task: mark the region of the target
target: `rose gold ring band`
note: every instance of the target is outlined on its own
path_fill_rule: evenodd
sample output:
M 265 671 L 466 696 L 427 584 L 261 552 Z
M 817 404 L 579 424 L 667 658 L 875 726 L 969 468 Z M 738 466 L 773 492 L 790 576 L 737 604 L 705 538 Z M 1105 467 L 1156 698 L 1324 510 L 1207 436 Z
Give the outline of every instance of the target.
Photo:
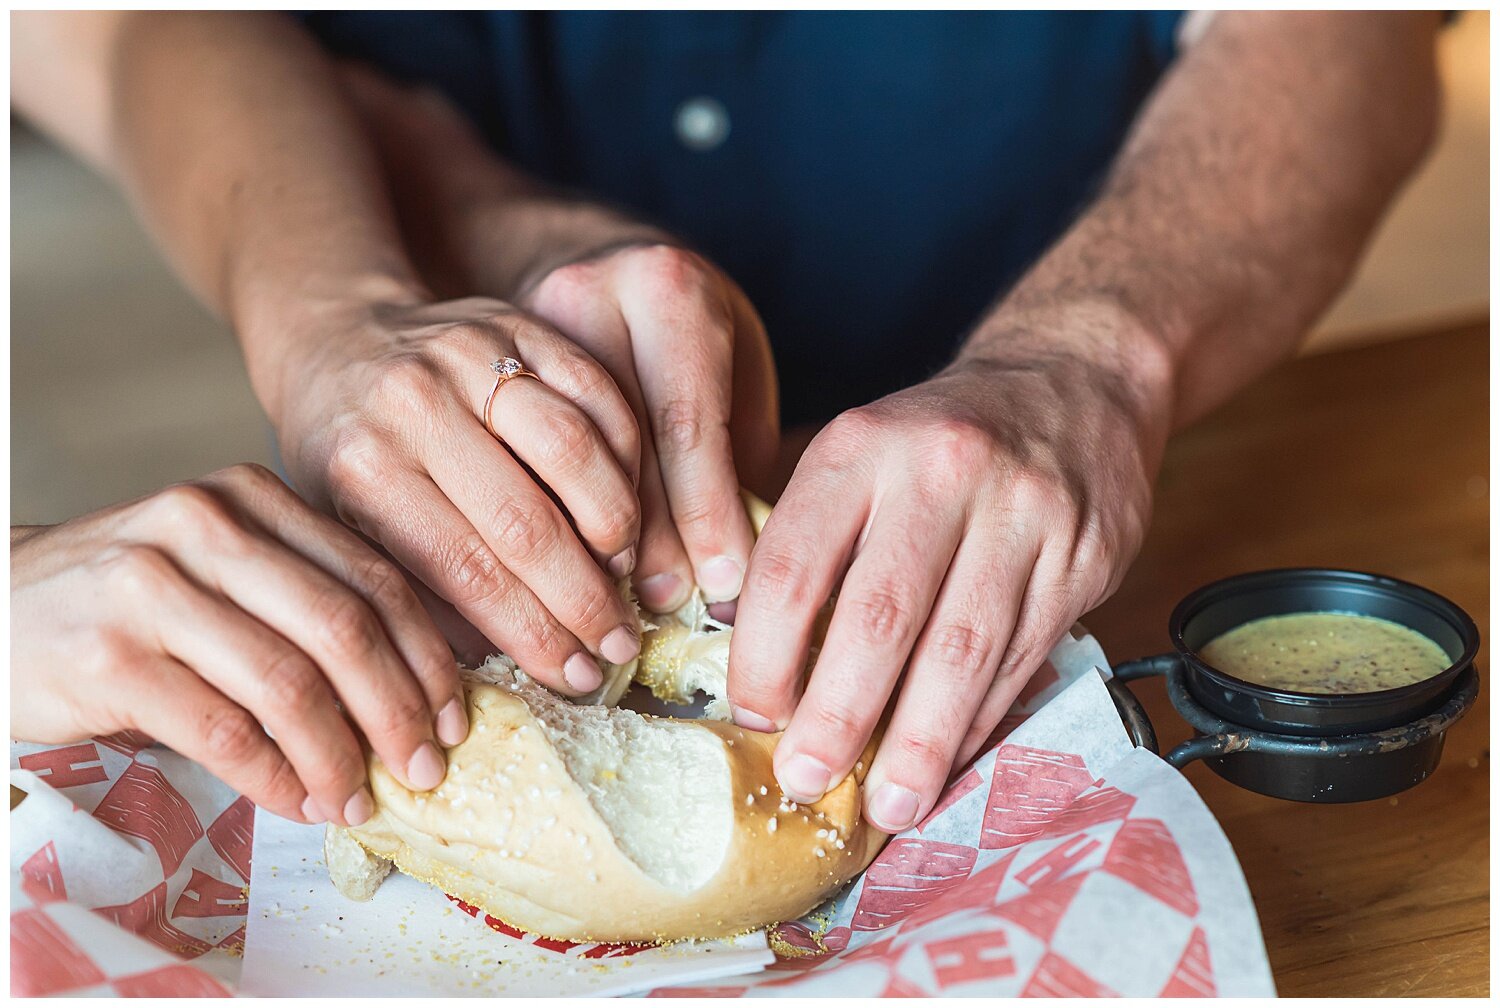
M 492 425 L 491 415 L 493 403 L 497 393 L 503 385 L 514 378 L 527 377 L 540 381 L 539 376 L 525 368 L 520 361 L 512 357 L 504 357 L 491 363 L 490 368 L 497 376 L 484 404 L 482 419 L 486 430 L 497 440 L 504 441 Z

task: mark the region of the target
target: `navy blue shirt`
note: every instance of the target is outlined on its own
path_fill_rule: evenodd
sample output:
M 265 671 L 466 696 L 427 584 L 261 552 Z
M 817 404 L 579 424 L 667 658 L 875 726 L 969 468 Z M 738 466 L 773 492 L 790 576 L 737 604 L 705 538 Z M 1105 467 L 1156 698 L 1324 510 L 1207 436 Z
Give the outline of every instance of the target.
M 786 423 L 819 420 L 887 393 L 940 368 L 987 305 L 1057 237 L 1090 196 L 1142 102 L 1173 58 L 1178 12 L 839 13 L 323 12 L 303 16 L 327 48 L 381 67 L 397 78 L 434 84 L 465 110 L 500 154 L 539 176 L 622 205 L 668 228 L 719 263 L 746 291 L 766 322 L 777 360 Z

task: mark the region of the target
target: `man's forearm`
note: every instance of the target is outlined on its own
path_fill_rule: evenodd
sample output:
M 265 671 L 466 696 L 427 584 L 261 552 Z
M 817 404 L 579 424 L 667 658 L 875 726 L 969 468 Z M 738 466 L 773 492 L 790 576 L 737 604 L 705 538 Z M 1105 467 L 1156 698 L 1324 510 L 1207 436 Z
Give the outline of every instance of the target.
M 361 66 L 341 67 L 341 78 L 375 145 L 394 197 L 405 241 L 425 281 L 449 297 L 479 293 L 511 300 L 558 266 L 626 244 L 674 241 L 665 231 L 583 196 L 561 192 L 506 162 L 483 142 L 472 126 L 439 95 L 396 84 Z
M 45 15 L 21 42 L 54 51 L 69 70 L 70 102 L 25 87 L 21 108 L 124 184 L 183 277 L 208 304 L 230 320 L 243 339 L 258 392 L 274 398 L 272 374 L 286 358 L 281 341 L 293 338 L 289 316 L 338 298 L 361 297 L 371 301 L 408 299 L 419 286 L 401 246 L 375 158 L 356 116 L 341 92 L 326 59 L 297 27 L 279 14 L 173 13 Z
M 1132 390 L 1144 397 L 1165 396 L 1169 425 L 1179 427 L 1206 413 L 1257 374 L 1288 354 L 1346 281 L 1383 209 L 1428 148 L 1435 127 L 1437 87 L 1432 55 L 1437 15 L 1417 13 L 1240 13 L 1218 13 L 1202 39 L 1185 53 L 1143 111 L 1098 198 L 1061 240 L 1003 300 L 965 347 L 966 358 L 1032 347 L 1041 354 L 1077 349 L 1122 369 Z M 1074 322 L 1059 332 L 1058 317 Z

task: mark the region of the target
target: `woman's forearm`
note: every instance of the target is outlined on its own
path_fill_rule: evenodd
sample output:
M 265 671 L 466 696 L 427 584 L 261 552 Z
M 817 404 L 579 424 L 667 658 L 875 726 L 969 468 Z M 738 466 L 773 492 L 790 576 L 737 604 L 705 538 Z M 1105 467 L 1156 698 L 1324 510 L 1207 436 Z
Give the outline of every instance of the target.
M 421 287 L 400 243 L 390 203 L 368 139 L 337 83 L 330 62 L 292 21 L 274 13 L 29 14 L 18 20 L 18 69 L 17 92 L 20 109 L 122 183 L 184 279 L 203 300 L 232 323 L 243 341 L 256 390 L 275 415 L 279 371 L 291 357 L 300 330 L 291 319 L 337 300 L 410 301 Z
M 1202 39 L 1188 49 L 1145 108 L 1095 203 L 978 329 L 964 352 L 974 356 L 1033 345 L 1040 354 L 1080 347 L 1124 371 L 1143 400 L 1160 394 L 1170 427 L 1181 427 L 1212 409 L 1253 377 L 1289 354 L 1347 280 L 1384 208 L 1430 145 L 1438 102 L 1432 43 L 1439 18 L 1432 13 L 1239 13 L 1217 13 Z

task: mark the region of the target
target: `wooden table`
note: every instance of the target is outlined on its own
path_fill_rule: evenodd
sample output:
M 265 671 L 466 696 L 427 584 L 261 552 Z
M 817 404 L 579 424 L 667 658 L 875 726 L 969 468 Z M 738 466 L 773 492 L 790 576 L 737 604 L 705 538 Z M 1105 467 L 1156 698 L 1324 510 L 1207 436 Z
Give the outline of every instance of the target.
M 1173 604 L 1193 588 L 1216 578 L 1257 568 L 1312 565 L 1370 570 L 1418 582 L 1447 596 L 1469 611 L 1488 640 L 1488 324 L 1302 359 L 1275 370 L 1215 415 L 1173 440 L 1158 487 L 1155 518 L 1147 543 L 1117 595 L 1083 620 L 1115 660 L 1167 651 L 1166 622 Z M 1272 799 L 1236 789 L 1197 762 L 1185 771 L 1223 826 L 1244 868 L 1259 914 L 1278 990 L 1288 996 L 1487 995 L 1489 990 L 1488 787 L 1488 683 L 1475 707 L 1449 734 L 1439 771 L 1422 785 L 1395 798 L 1353 805 L 1309 805 Z M 1166 749 L 1189 734 L 1155 680 L 1138 687 Z M 1487 646 L 1478 659 L 1482 679 L 1488 671 Z

